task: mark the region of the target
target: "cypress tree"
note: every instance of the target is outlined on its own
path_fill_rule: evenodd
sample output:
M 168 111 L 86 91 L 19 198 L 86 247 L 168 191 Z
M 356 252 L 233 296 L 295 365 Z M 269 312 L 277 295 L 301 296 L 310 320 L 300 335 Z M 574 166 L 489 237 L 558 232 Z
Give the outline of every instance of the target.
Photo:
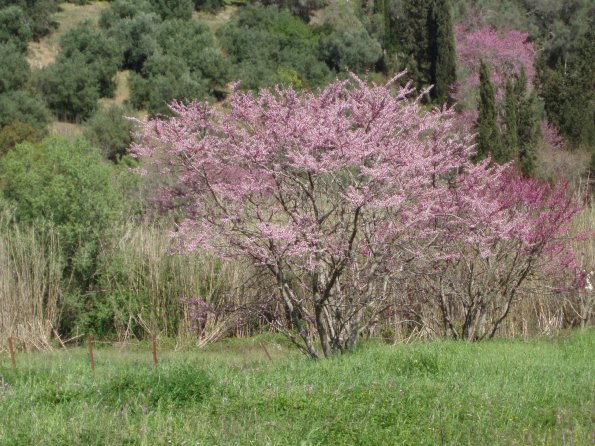
M 398 35 L 398 47 L 399 52 L 407 62 L 406 64 L 410 75 L 416 80 L 418 88 L 422 88 L 428 85 L 431 81 L 429 73 L 430 67 L 430 63 L 428 55 L 429 41 L 428 43 L 429 36 L 427 26 L 429 9 L 432 0 L 403 0 L 402 13 L 395 25 Z
M 439 103 L 451 102 L 449 95 L 449 88 L 456 80 L 456 60 L 455 41 L 452 24 L 450 3 L 449 0 L 435 0 L 430 7 L 428 18 L 429 47 L 428 48 L 430 64 L 430 79 L 434 87 L 431 94 L 433 99 Z
M 515 95 L 517 104 L 517 135 L 519 147 L 518 152 L 518 159 L 520 170 L 527 176 L 531 175 L 534 169 L 534 150 L 539 134 L 538 118 L 535 108 L 536 101 L 535 92 L 528 94 L 527 87 L 528 82 L 526 74 L 524 70 L 522 70 L 514 86 Z
M 491 154 L 496 154 L 501 153 L 501 136 L 497 121 L 497 113 L 495 95 L 495 90 L 491 80 L 490 70 L 487 64 L 482 60 L 480 62 L 480 88 L 479 115 L 477 125 L 477 146 L 478 146 L 476 158 L 481 159 Z
M 514 85 L 511 79 L 507 79 L 505 90 L 504 119 L 503 119 L 505 126 L 504 143 L 502 152 L 498 155 L 494 154 L 495 159 L 499 162 L 506 162 L 517 158 L 519 149 L 518 144 L 519 141 L 518 132 L 517 99 L 515 93 Z

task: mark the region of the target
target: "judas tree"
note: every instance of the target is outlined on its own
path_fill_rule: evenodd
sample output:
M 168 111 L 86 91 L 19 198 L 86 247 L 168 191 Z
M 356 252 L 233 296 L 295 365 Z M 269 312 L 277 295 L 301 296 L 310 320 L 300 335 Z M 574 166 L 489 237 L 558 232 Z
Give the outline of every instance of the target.
M 256 95 L 233 88 L 226 109 L 211 107 L 206 103 L 172 104 L 173 118 L 143 122 L 132 152 L 151 161 L 160 176 L 169 179 L 159 198 L 166 205 L 184 208 L 187 219 L 179 222 L 174 233 L 182 250 L 208 249 L 223 257 L 244 257 L 270 276 L 276 286 L 272 296 L 282 304 L 289 319 L 287 334 L 309 357 L 320 357 L 319 344 L 325 357 L 348 350 L 395 296 L 406 291 L 402 285 L 422 265 L 450 259 L 445 242 L 461 236 L 469 245 L 481 241 L 483 232 L 473 233 L 475 213 L 462 213 L 461 199 L 474 210 L 498 208 L 498 204 L 483 202 L 494 199 L 486 187 L 498 184 L 503 167 L 490 165 L 489 160 L 472 163 L 471 136 L 457 136 L 452 109 L 423 110 L 419 97 L 410 100 L 411 87 L 396 87 L 397 76 L 389 85 L 369 85 L 355 76 L 350 80 L 336 82 L 316 93 L 297 94 L 293 89 L 263 90 Z
M 448 228 L 439 246 L 444 257 L 436 256 L 425 265 L 419 263 L 417 269 L 423 286 L 417 290 L 432 299 L 439 314 L 444 334 L 457 339 L 476 340 L 493 337 L 524 291 L 523 286 L 533 277 L 539 274 L 565 271 L 567 277 L 575 276 L 578 271 L 575 255 L 569 245 L 572 238 L 580 239 L 581 235 L 570 237 L 570 223 L 581 207 L 564 184 L 553 185 L 519 176 L 510 166 L 498 167 L 501 173 L 496 182 L 477 186 L 470 182 L 459 189 L 457 216 L 474 224 Z
M 534 62 L 535 54 L 533 43 L 529 41 L 529 34 L 513 29 L 504 32 L 498 31 L 486 24 L 482 18 L 476 15 L 471 15 L 454 27 L 456 46 L 458 74 L 458 81 L 456 87 L 456 99 L 460 102 L 473 97 L 476 90 L 480 83 L 480 61 L 482 60 L 492 67 L 492 78 L 498 99 L 503 96 L 506 79 L 518 76 L 524 70 L 531 85 L 535 74 Z

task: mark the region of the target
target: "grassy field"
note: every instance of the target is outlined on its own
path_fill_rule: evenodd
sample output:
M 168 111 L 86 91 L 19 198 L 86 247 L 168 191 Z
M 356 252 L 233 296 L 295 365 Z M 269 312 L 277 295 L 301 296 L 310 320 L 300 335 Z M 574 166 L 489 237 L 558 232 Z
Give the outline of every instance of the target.
M 162 352 L 159 367 L 152 366 L 149 346 L 143 344 L 121 351 L 111 347 L 96 350 L 96 374 L 91 374 L 85 349 L 21 355 L 15 372 L 4 354 L 0 363 L 0 445 L 121 445 L 223 445 L 227 444 L 282 445 L 532 445 L 593 445 L 595 330 L 590 330 L 553 340 L 513 341 L 502 340 L 474 344 L 441 341 L 391 346 L 369 342 L 351 354 L 315 363 L 292 353 L 278 337 L 223 341 L 202 351 Z M 265 342 L 273 359 L 269 361 L 258 343 Z

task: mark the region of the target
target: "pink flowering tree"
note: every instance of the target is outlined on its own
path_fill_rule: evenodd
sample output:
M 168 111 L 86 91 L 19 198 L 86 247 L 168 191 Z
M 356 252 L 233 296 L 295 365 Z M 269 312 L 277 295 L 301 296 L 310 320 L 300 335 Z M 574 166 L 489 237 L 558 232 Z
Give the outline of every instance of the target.
M 491 255 L 490 244 L 501 235 L 508 237 L 508 225 L 491 227 L 493 212 L 504 206 L 491 188 L 499 186 L 505 167 L 489 166 L 489 159 L 474 165 L 470 160 L 474 150 L 469 137 L 455 132 L 454 111 L 446 109 L 425 111 L 409 86 L 396 87 L 398 76 L 386 85 L 369 86 L 358 77 L 333 83 L 317 93 L 298 94 L 292 89 L 263 90 L 256 95 L 233 88 L 227 108 L 214 108 L 204 103 L 172 104 L 175 117 L 145 122 L 132 151 L 151 162 L 164 178 L 173 178 L 159 197 L 164 203 L 185 209 L 187 218 L 178 224 L 174 233 L 182 250 L 208 249 L 223 257 L 243 257 L 268 274 L 275 284 L 274 296 L 283 306 L 290 320 L 286 333 L 312 359 L 349 350 L 395 296 L 406 291 L 401 284 L 422 266 L 450 261 L 461 254 L 450 250 L 458 241 Z M 478 230 L 478 217 L 489 229 Z
M 479 188 L 471 182 L 459 189 L 457 217 L 474 223 L 456 227 L 437 247 L 444 252 L 443 257 L 435 256 L 427 264 L 418 266 L 419 271 L 424 272 L 422 280 L 426 287 L 424 291 L 428 296 L 432 296 L 441 316 L 443 333 L 456 339 L 477 340 L 493 337 L 517 300 L 526 281 L 537 274 L 553 275 L 565 271 L 566 278 L 576 276 L 577 268 L 576 258 L 569 242 L 581 235 L 571 237 L 569 231 L 572 220 L 581 207 L 564 184 L 555 185 L 521 177 L 509 168 L 503 168 L 497 182 Z
M 498 31 L 487 24 L 476 12 L 455 26 L 455 33 L 458 73 L 458 82 L 453 87 L 457 100 L 462 101 L 467 100 L 474 95 L 479 85 L 479 73 L 480 59 L 489 65 L 492 75 L 492 81 L 496 88 L 497 98 L 502 96 L 507 78 L 517 75 L 524 69 L 531 86 L 535 73 L 534 63 L 535 53 L 534 45 L 529 41 L 529 34 L 518 30 Z

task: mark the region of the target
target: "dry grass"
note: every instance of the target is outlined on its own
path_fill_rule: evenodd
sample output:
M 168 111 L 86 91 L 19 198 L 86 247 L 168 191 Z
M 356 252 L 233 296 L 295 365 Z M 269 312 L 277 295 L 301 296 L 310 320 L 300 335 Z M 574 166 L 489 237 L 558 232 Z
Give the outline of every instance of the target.
M 75 137 L 83 135 L 83 128 L 81 124 L 68 123 L 68 122 L 55 121 L 50 124 L 50 133 L 61 136 L 67 138 Z
M 240 7 L 234 5 L 230 5 L 222 9 L 215 14 L 202 11 L 195 11 L 193 14 L 193 18 L 204 22 L 208 25 L 213 33 L 214 33 L 229 21 L 231 17 Z
M 109 6 L 109 2 L 95 1 L 86 5 L 80 6 L 69 3 L 61 3 L 59 12 L 55 13 L 51 18 L 59 23 L 58 29 L 37 42 L 29 42 L 28 60 L 32 70 L 40 69 L 54 62 L 56 57 L 60 50 L 59 40 L 64 33 L 87 20 L 92 22 L 97 23 L 100 13 Z
M 20 229 L 11 223 L 9 217 L 5 214 L 0 217 L 0 352 L 6 344 L 5 340 L 11 335 L 18 344 L 28 350 L 44 350 L 52 348 L 50 342 L 54 325 L 57 321 L 60 291 L 61 271 L 57 238 L 52 232 L 40 237 L 32 228 Z
M 134 333 L 176 336 L 178 345 L 194 343 L 200 346 L 205 345 L 231 333 L 240 334 L 237 329 L 243 324 L 240 320 L 241 314 L 236 309 L 248 305 L 246 301 L 254 294 L 244 291 L 244 285 L 252 275 L 251 269 L 238 262 L 223 262 L 201 251 L 187 255 L 171 254 L 172 240 L 167 234 L 167 228 L 159 224 L 134 222 L 123 228 L 122 235 L 102 252 L 101 288 L 104 295 L 114 306 L 116 328 L 121 342 L 129 339 Z

